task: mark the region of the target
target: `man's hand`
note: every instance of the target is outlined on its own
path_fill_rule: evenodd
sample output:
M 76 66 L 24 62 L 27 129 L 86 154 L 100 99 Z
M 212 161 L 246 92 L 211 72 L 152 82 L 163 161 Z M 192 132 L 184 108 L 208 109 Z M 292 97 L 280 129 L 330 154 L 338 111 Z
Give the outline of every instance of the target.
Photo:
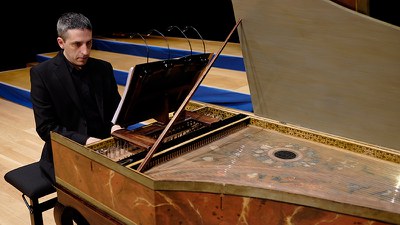
M 96 138 L 92 137 L 89 137 L 86 142 L 86 145 L 92 144 L 92 143 L 100 141 L 101 139 Z
M 113 125 L 111 129 L 111 135 L 114 131 L 122 129 L 124 129 L 119 125 Z

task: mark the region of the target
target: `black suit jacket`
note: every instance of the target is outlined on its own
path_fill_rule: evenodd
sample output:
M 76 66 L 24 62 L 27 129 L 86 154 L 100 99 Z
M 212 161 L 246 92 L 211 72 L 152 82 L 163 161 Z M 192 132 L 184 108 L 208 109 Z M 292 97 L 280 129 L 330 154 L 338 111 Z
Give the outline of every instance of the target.
M 61 50 L 55 57 L 39 64 L 31 68 L 30 72 L 31 90 L 30 96 L 32 102 L 37 132 L 43 141 L 45 141 L 40 161 L 41 168 L 48 174 L 53 182 L 55 182 L 53 160 L 51 145 L 50 131 L 54 131 L 81 144 L 85 144 L 87 139 L 91 135 L 87 133 L 87 125 L 78 93 L 75 87 L 65 59 Z M 101 124 L 104 131 L 110 133 L 112 125 L 111 120 L 118 105 L 121 98 L 118 89 L 113 73 L 112 65 L 108 62 L 93 58 L 89 58 L 85 67 L 90 75 L 90 79 L 95 95 L 96 102 L 102 119 Z

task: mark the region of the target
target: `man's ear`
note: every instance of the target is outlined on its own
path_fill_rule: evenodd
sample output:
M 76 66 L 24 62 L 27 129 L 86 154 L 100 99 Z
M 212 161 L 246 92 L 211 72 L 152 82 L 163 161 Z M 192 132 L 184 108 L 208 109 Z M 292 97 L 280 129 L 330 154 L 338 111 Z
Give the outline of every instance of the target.
M 57 42 L 61 49 L 64 49 L 64 42 L 62 38 L 61 37 L 57 37 Z

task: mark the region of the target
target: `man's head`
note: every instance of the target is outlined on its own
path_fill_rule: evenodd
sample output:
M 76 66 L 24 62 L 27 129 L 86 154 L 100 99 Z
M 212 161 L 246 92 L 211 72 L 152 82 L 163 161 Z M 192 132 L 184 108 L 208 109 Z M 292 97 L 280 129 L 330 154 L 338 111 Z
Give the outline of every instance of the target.
M 58 36 L 57 41 L 60 47 L 60 48 L 64 49 L 64 54 L 68 61 L 74 65 L 75 67 L 79 68 L 86 64 L 88 58 L 89 58 L 92 45 L 92 26 L 90 20 L 85 16 L 79 13 L 70 12 L 64 14 L 58 19 L 57 26 L 57 30 Z

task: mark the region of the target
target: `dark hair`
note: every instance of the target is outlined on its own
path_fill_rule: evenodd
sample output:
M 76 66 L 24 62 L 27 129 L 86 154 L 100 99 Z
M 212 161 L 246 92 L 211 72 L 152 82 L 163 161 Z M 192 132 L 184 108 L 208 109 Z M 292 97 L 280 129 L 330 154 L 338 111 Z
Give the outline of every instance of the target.
M 82 29 L 82 30 L 86 29 L 92 31 L 92 26 L 90 21 L 87 17 L 80 13 L 70 12 L 61 15 L 57 23 L 57 32 L 58 36 L 64 39 L 65 39 L 66 32 L 71 29 Z

